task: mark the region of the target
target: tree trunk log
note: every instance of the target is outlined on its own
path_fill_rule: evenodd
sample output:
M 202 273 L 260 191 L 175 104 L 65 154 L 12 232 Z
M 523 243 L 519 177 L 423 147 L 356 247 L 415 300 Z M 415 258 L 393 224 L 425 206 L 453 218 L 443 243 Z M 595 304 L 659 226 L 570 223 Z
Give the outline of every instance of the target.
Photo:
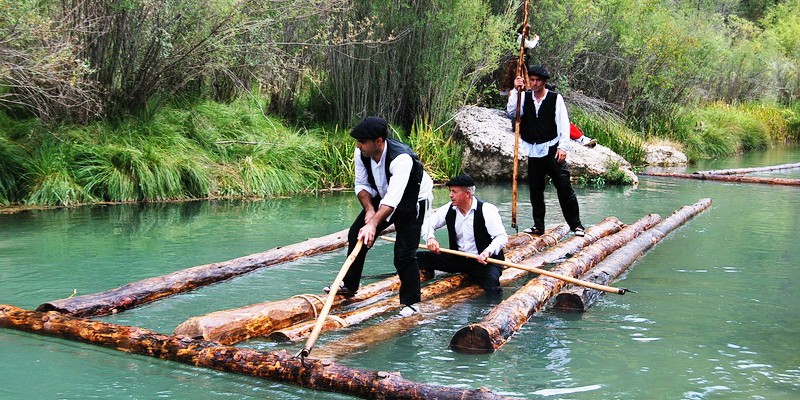
M 229 345 L 253 338 L 267 335 L 277 329 L 282 329 L 310 318 L 315 318 L 322 308 L 326 294 L 316 295 L 305 294 L 282 300 L 260 303 L 240 308 L 215 312 L 191 318 L 181 324 L 174 330 L 174 334 L 214 341 Z M 333 304 L 334 308 L 365 301 L 380 295 L 386 295 L 399 289 L 400 283 L 399 278 L 395 276 L 362 287 L 355 296 L 348 298 L 337 294 Z M 433 277 L 428 276 L 420 278 L 424 281 Z
M 120 287 L 102 292 L 52 301 L 38 306 L 36 311 L 56 311 L 76 317 L 88 317 L 112 314 L 136 307 L 169 296 L 221 281 L 259 269 L 313 254 L 338 249 L 346 244 L 348 229 L 322 237 L 310 239 L 306 241 L 227 261 L 198 266 L 181 270 L 165 275 L 130 283 Z
M 401 377 L 399 373 L 392 373 L 351 368 L 324 361 L 309 359 L 302 360 L 285 352 L 273 353 L 220 345 L 214 342 L 190 339 L 184 336 L 166 335 L 140 328 L 69 317 L 55 312 L 46 313 L 24 310 L 8 305 L 0 305 L 0 326 L 38 334 L 63 338 L 110 348 L 126 352 L 139 354 L 211 369 L 253 376 L 296 385 L 312 389 L 330 391 L 370 399 L 499 399 L 503 398 L 484 388 L 476 389 L 460 389 L 414 382 Z
M 700 199 L 697 203 L 683 207 L 654 227 L 644 232 L 636 238 L 611 254 L 593 268 L 586 274 L 582 275 L 580 279 L 600 284 L 608 285 L 631 266 L 639 257 L 674 230 L 711 206 L 711 199 Z M 603 292 L 598 290 L 575 285 L 571 285 L 556 295 L 552 309 L 571 312 L 583 312 L 589 309 Z
M 544 275 L 532 280 L 496 307 L 480 322 L 458 330 L 451 340 L 450 347 L 457 352 L 474 354 L 489 353 L 499 348 L 537 311 L 545 304 L 547 300 L 565 286 L 565 282 Z M 550 271 L 577 278 L 609 254 L 637 236 L 642 232 L 657 224 L 661 219 L 658 215 L 650 214 L 615 234 L 598 241 Z
M 89 317 L 113 314 L 206 285 L 218 282 L 266 267 L 297 259 L 301 257 L 334 250 L 346 246 L 348 229 L 321 237 L 309 239 L 302 242 L 231 260 L 188 268 L 165 275 L 130 283 L 120 287 L 102 292 L 52 301 L 38 306 L 36 311 L 56 311 L 76 317 Z M 385 232 L 395 229 L 392 225 Z
M 728 169 L 722 170 L 697 171 L 693 174 L 721 175 L 732 175 L 753 173 L 762 172 L 774 171 L 779 170 L 800 168 L 800 163 L 793 163 L 791 164 L 782 164 L 778 165 L 770 166 L 747 168 Z
M 689 174 L 669 173 L 649 172 L 647 173 L 640 173 L 640 175 L 649 176 L 681 178 L 703 180 L 712 180 L 743 183 L 754 183 L 791 186 L 800 186 L 800 179 L 782 178 L 767 178 L 743 176 L 715 175 L 709 174 Z
M 323 358 L 337 358 L 363 349 L 388 340 L 412 329 L 426 320 L 432 319 L 440 313 L 449 310 L 452 306 L 468 299 L 480 296 L 484 292 L 481 288 L 473 285 L 465 287 L 440 297 L 420 303 L 422 313 L 406 318 L 395 318 L 355 331 L 336 341 L 324 344 L 314 351 L 317 356 Z M 521 263 L 530 266 L 540 267 L 574 252 L 600 238 L 619 231 L 624 224 L 614 217 L 609 217 L 586 230 L 586 237 L 574 237 L 564 242 L 558 243 L 560 239 L 557 235 L 547 234 L 540 236 L 538 240 L 555 245 Z M 513 268 L 506 268 L 500 278 L 501 285 L 507 285 L 529 274 L 529 272 Z M 520 263 L 519 260 L 513 260 L 512 262 Z

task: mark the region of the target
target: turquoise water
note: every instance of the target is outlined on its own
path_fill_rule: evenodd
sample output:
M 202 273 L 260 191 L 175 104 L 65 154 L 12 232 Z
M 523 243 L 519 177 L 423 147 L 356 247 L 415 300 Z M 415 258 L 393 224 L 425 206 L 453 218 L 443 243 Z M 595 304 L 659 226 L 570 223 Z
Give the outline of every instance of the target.
M 637 188 L 577 188 L 584 224 L 591 224 L 613 215 L 630 224 L 650 212 L 665 216 L 706 196 L 713 200 L 713 207 L 691 220 L 642 256 L 618 284 L 638 291 L 624 296 L 606 295 L 585 314 L 565 314 L 546 310 L 534 316 L 501 350 L 489 355 L 461 355 L 446 348 L 455 330 L 479 319 L 489 310 L 481 297 L 458 306 L 402 336 L 340 360 L 349 366 L 400 372 L 404 377 L 417 381 L 459 387 L 486 387 L 496 393 L 519 398 L 574 399 L 800 399 L 800 285 L 795 280 L 800 271 L 796 231 L 800 228 L 800 188 L 644 177 Z M 110 289 L 130 282 L 197 265 L 226 260 L 346 229 L 359 207 L 351 192 L 343 193 L 254 202 L 236 201 L 87 207 L 0 215 L 0 302 L 31 309 L 46 301 Z M 348 397 L 238 375 L 218 372 L 54 338 L 0 328 L 0 398 L 7 399 L 256 399 L 343 399 Z M 315 293 L 332 281 L 345 258 L 342 250 L 266 269 L 108 317 L 103 321 L 135 325 L 166 333 L 191 316 L 304 293 Z M 800 150 L 791 147 L 691 166 L 680 172 L 800 162 Z M 370 253 L 365 270 L 365 284 L 393 271 L 390 244 L 379 243 Z M 498 205 L 507 223 L 510 219 L 510 185 L 479 186 L 477 195 Z M 239 345 L 264 350 L 299 351 L 303 344 L 288 345 L 255 340 Z M 531 224 L 526 188 L 520 185 L 519 227 Z M 547 192 L 549 225 L 562 222 L 553 192 Z M 317 346 L 326 346 L 344 333 L 324 333 Z M 759 175 L 800 178 L 800 169 Z M 437 204 L 447 200 L 445 190 L 436 191 Z

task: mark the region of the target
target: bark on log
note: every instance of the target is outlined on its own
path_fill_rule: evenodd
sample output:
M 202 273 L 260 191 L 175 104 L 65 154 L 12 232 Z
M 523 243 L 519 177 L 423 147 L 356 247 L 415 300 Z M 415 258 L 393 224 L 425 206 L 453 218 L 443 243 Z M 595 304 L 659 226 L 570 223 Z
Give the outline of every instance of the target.
M 641 235 L 614 252 L 586 273 L 580 279 L 600 284 L 608 285 L 629 268 L 637 259 L 674 230 L 711 206 L 711 199 L 700 199 L 697 203 L 683 207 L 654 227 L 642 233 Z M 556 295 L 552 308 L 557 310 L 569 312 L 584 312 L 604 293 L 598 290 L 575 285 L 571 285 Z
M 474 354 L 489 353 L 499 348 L 537 311 L 545 304 L 547 300 L 565 286 L 565 282 L 544 275 L 532 280 L 492 310 L 481 322 L 459 329 L 451 340 L 450 347 L 457 352 Z M 616 234 L 597 241 L 551 271 L 577 278 L 609 254 L 646 230 L 659 223 L 661 219 L 658 215 L 650 214 Z
M 732 182 L 745 183 L 753 183 L 779 185 L 794 186 L 800 186 L 800 179 L 782 178 L 767 178 L 743 176 L 715 175 L 707 174 L 690 174 L 670 173 L 648 172 L 646 173 L 640 173 L 640 175 L 648 176 L 680 178 L 703 180 L 711 180 Z
M 188 268 L 165 275 L 130 283 L 120 287 L 102 292 L 52 301 L 38 306 L 36 311 L 57 311 L 71 316 L 84 317 L 100 316 L 117 313 L 129 309 L 169 296 L 228 279 L 265 267 L 293 260 L 305 256 L 338 249 L 346 244 L 348 229 L 321 237 L 309 239 L 302 242 L 231 260 Z
M 408 318 L 395 318 L 354 331 L 334 342 L 330 342 L 317 347 L 314 354 L 323 358 L 336 358 L 353 353 L 400 335 L 422 323 L 433 318 L 440 313 L 449 310 L 453 305 L 483 295 L 483 290 L 477 286 L 472 285 L 431 300 L 426 300 L 421 303 L 422 313 Z M 609 217 L 599 223 L 587 229 L 585 237 L 573 237 L 566 241 L 560 243 L 558 237 L 549 235 L 543 235 L 538 239 L 551 243 L 558 243 L 544 251 L 526 260 L 515 262 L 530 266 L 539 267 L 573 253 L 585 246 L 596 241 L 601 238 L 620 231 L 625 224 L 613 217 Z M 500 279 L 501 285 L 507 285 L 527 275 L 529 272 L 513 268 L 508 268 L 503 271 Z
M 509 254 L 508 260 L 514 262 L 533 253 L 538 252 L 547 247 L 555 245 L 564 237 L 569 230 L 567 225 L 561 224 L 546 231 L 544 235 L 534 236 L 524 234 L 513 241 L 518 247 L 509 249 L 506 245 Z M 358 308 L 352 311 L 335 315 L 329 318 L 322 327 L 323 331 L 344 328 L 361 323 L 368 319 L 400 307 L 395 298 L 388 299 L 363 307 Z M 472 283 L 463 275 L 451 275 L 430 284 L 421 289 L 421 297 L 425 299 L 434 298 Z M 281 342 L 301 340 L 309 335 L 316 322 L 312 320 L 274 331 L 267 336 L 272 340 Z M 513 280 L 507 278 L 505 283 L 501 275 L 501 285 Z M 518 278 L 523 274 L 514 274 Z
M 720 175 L 733 175 L 753 173 L 762 172 L 774 171 L 779 170 L 800 168 L 800 163 L 793 163 L 791 164 L 782 164 L 778 165 L 770 166 L 747 168 L 726 169 L 722 170 L 697 171 L 693 173 L 697 174 Z
M 485 388 L 475 389 L 461 389 L 414 382 L 403 378 L 397 373 L 351 368 L 329 362 L 311 359 L 302 360 L 292 356 L 284 351 L 276 353 L 226 346 L 213 342 L 192 339 L 184 336 L 166 335 L 136 327 L 119 325 L 84 319 L 74 318 L 55 312 L 40 312 L 24 310 L 8 305 L 0 305 L 0 326 L 38 334 L 63 338 L 96 345 L 131 353 L 139 354 L 211 369 L 253 376 L 296 385 L 312 389 L 336 392 L 368 399 L 503 399 Z
M 278 301 L 260 303 L 240 308 L 215 312 L 191 318 L 181 324 L 174 330 L 174 334 L 214 341 L 229 345 L 253 338 L 267 335 L 277 329 L 282 329 L 310 318 L 315 318 L 322 308 L 326 294 L 314 295 L 305 294 Z M 366 301 L 376 296 L 385 295 L 398 290 L 400 285 L 399 278 L 395 276 L 362 287 L 355 296 L 348 298 L 337 294 L 332 307 L 337 308 L 347 305 Z M 423 281 L 432 278 L 432 276 L 421 277 Z

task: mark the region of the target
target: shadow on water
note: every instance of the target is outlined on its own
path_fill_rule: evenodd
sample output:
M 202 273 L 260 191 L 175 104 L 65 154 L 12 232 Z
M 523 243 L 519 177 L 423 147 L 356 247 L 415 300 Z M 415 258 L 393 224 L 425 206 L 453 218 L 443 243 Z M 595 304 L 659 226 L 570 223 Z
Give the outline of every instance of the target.
M 667 398 L 672 399 L 742 398 L 795 399 L 800 392 L 800 368 L 796 345 L 800 340 L 800 287 L 793 278 L 800 275 L 800 251 L 795 238 L 800 222 L 800 188 L 710 182 L 662 178 L 644 178 L 638 187 L 577 188 L 583 221 L 589 225 L 613 215 L 630 224 L 651 212 L 666 217 L 681 207 L 709 197 L 714 206 L 675 231 L 638 260 L 617 285 L 630 287 L 639 293 L 604 297 L 585 314 L 564 314 L 546 310 L 535 315 L 501 350 L 489 355 L 462 355 L 446 348 L 455 330 L 481 319 L 490 309 L 481 297 L 453 307 L 405 334 L 339 360 L 354 367 L 399 372 L 408 379 L 457 387 L 481 387 L 509 397 L 563 399 Z M 106 290 L 130 282 L 198 265 L 236 258 L 345 229 L 359 210 L 351 192 L 264 201 L 215 201 L 87 207 L 0 215 L 0 302 L 31 309 L 45 301 Z M 190 399 L 237 398 L 323 399 L 348 397 L 193 367 L 62 340 L 0 329 L 0 398 L 155 398 Z M 333 280 L 345 257 L 343 249 L 262 270 L 102 319 L 110 322 L 140 326 L 167 333 L 190 316 L 306 293 L 317 293 Z M 768 165 L 800 161 L 800 151 L 790 147 L 687 167 L 687 171 Z M 379 243 L 369 252 L 364 284 L 393 274 L 391 244 Z M 477 195 L 498 205 L 510 231 L 510 188 L 506 185 L 480 185 Z M 253 340 L 241 346 L 295 352 L 303 345 Z M 519 186 L 519 227 L 531 224 L 526 186 Z M 554 194 L 547 191 L 548 225 L 563 222 Z M 319 344 L 332 344 L 348 330 L 323 334 Z M 446 190 L 436 189 L 436 204 L 447 201 Z M 798 177 L 799 171 L 784 171 L 773 176 Z

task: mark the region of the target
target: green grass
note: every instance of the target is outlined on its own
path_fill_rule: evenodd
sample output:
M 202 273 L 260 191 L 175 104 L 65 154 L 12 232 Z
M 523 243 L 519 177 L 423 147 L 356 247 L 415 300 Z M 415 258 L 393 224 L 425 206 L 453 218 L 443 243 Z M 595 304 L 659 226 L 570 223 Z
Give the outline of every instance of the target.
M 143 118 L 78 126 L 43 127 L 37 120 L 16 121 L 0 114 L 0 205 L 72 205 L 102 201 L 118 202 L 178 200 L 196 198 L 265 198 L 351 187 L 353 179 L 353 156 L 355 144 L 346 128 L 320 126 L 310 129 L 291 127 L 279 119 L 264 115 L 260 105 L 248 100 L 222 104 L 205 100 L 159 108 Z M 621 120 L 610 114 L 593 115 L 574 108 L 571 117 L 584 133 L 636 164 L 644 159 L 643 142 L 664 138 L 681 144 L 691 159 L 725 156 L 741 152 L 762 149 L 771 143 L 798 139 L 800 127 L 800 105 L 784 107 L 755 103 L 732 106 L 717 104 L 687 110 L 660 124 L 646 135 L 632 130 Z M 393 129 L 397 138 L 413 147 L 434 180 L 440 183 L 459 173 L 464 147 L 445 134 L 449 129 L 433 126 L 423 117 L 413 124 L 409 134 Z M 609 173 L 586 185 L 626 184 L 624 175 L 612 166 Z

